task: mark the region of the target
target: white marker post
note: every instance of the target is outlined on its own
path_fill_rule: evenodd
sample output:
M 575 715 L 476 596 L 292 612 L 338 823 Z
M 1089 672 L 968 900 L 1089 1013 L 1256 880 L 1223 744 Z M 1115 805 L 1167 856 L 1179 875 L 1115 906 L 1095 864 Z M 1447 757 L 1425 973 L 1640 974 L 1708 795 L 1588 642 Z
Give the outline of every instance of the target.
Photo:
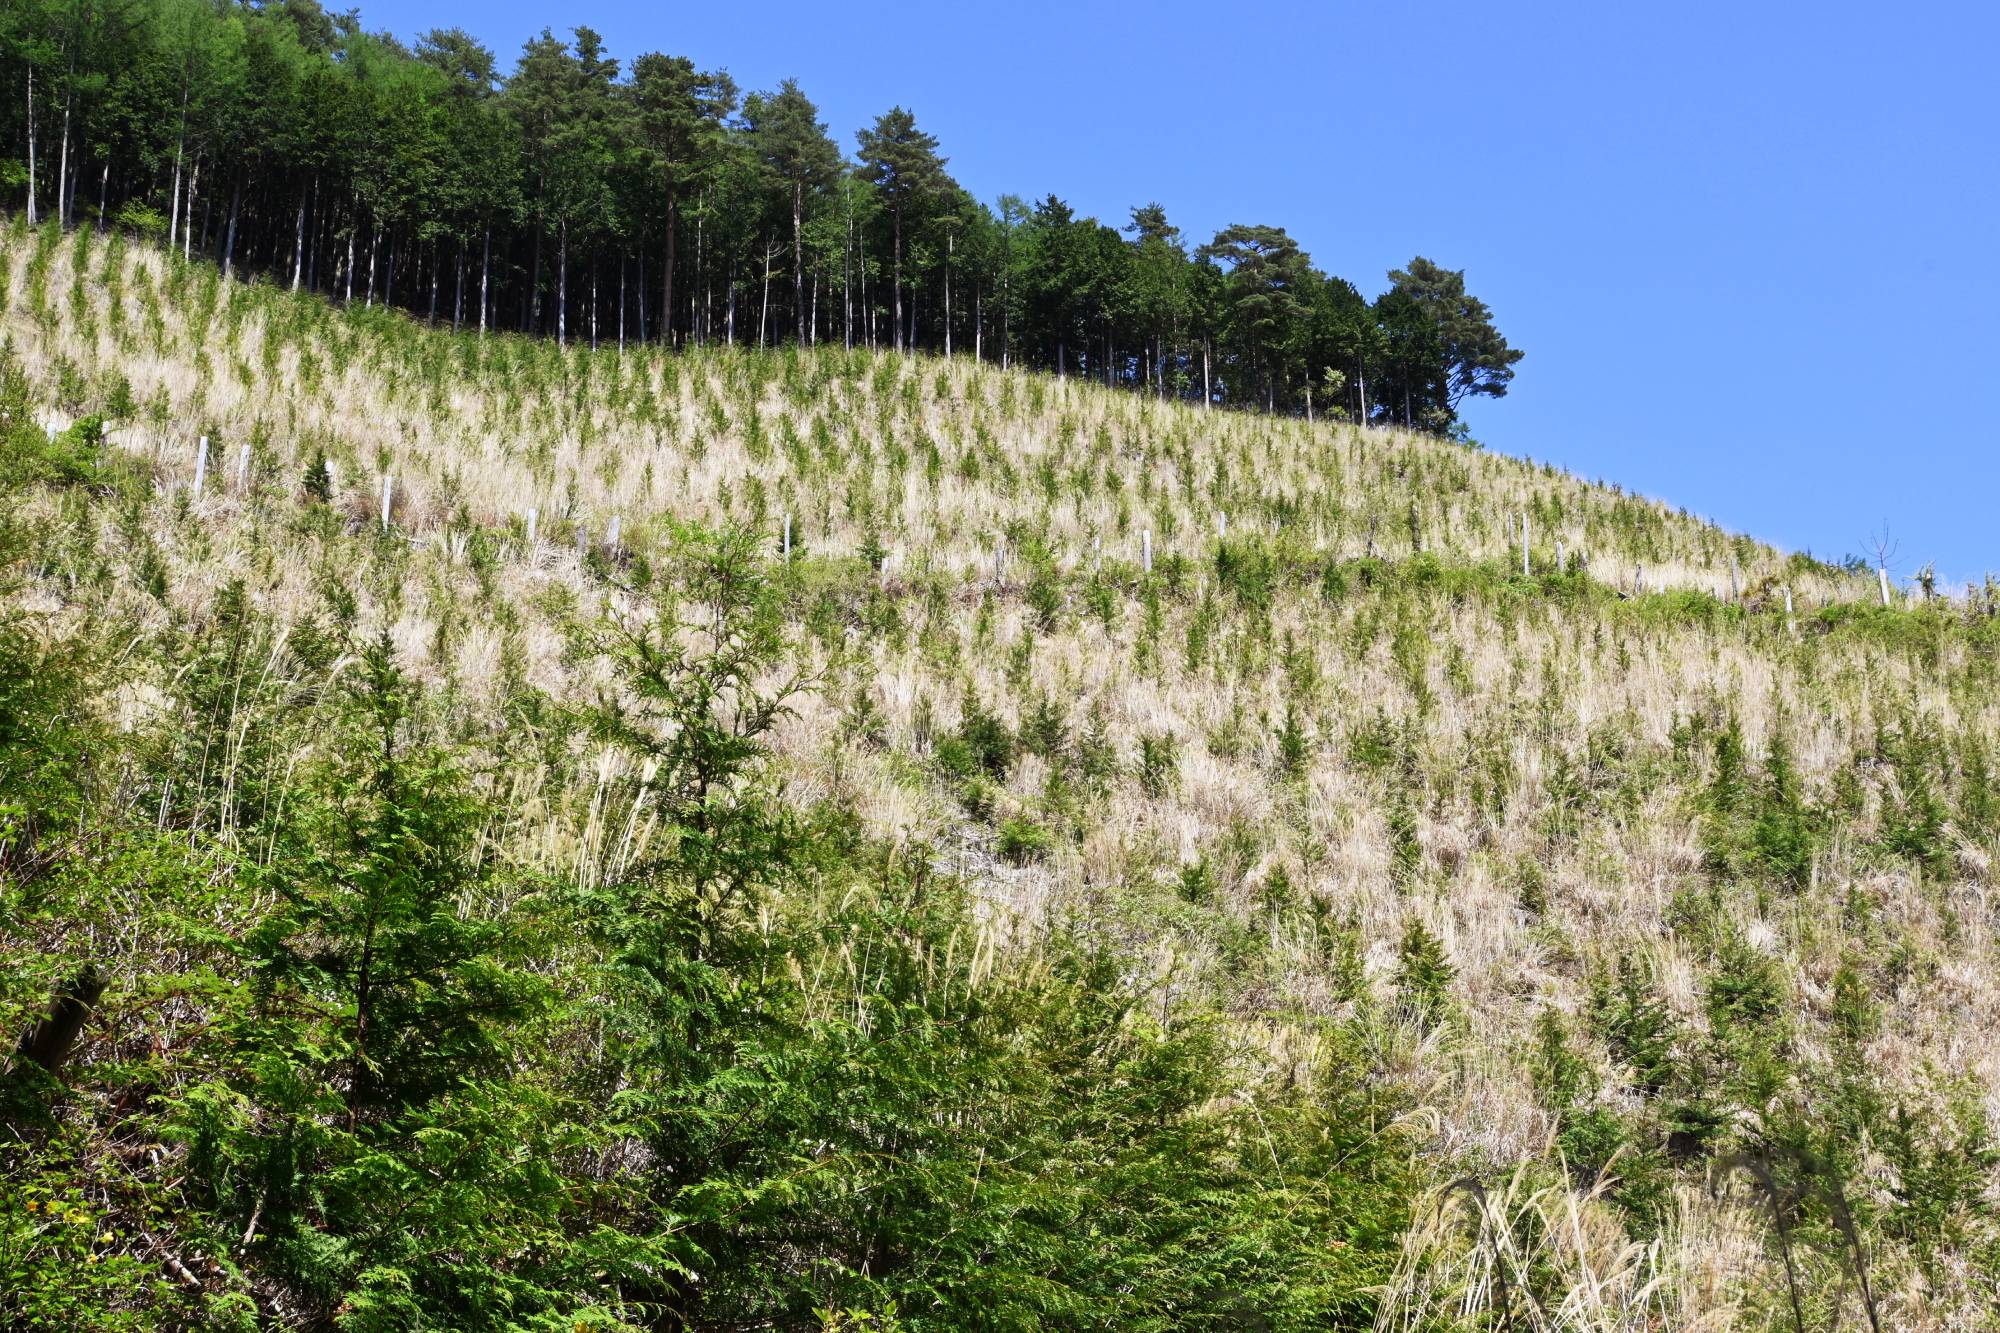
M 380 519 L 382 530 L 386 533 L 390 528 L 394 489 L 394 476 L 385 472 L 382 485 Z
M 1555 543 L 1556 571 L 1559 576 L 1565 571 L 1565 565 L 1564 546 L 1562 541 L 1559 537 Z
M 252 447 L 248 444 L 244 444 L 240 449 L 237 483 L 239 491 L 247 490 L 248 475 L 252 451 Z
M 1145 573 L 1150 574 L 1152 570 L 1152 534 L 1150 529 L 1142 531 L 1142 568 Z
M 1784 604 L 1788 628 L 1796 633 L 1796 625 L 1793 615 L 1794 610 L 1792 589 L 1788 585 L 1784 590 Z
M 620 550 L 621 516 L 614 514 L 610 520 L 607 533 L 607 546 L 614 555 Z
M 324 469 L 326 480 L 328 498 L 330 502 L 337 497 L 337 479 L 334 461 L 330 458 L 325 461 Z
M 1101 536 L 1093 536 L 1093 571 L 1101 571 L 1102 566 L 1101 543 Z
M 202 436 L 199 441 L 197 455 L 195 476 L 192 491 L 192 499 L 198 502 L 202 495 L 208 463 L 208 440 L 206 436 Z
M 1227 540 L 1228 518 L 1226 511 L 1218 511 L 1218 539 Z
M 1886 608 L 1890 605 L 1890 590 L 1885 566 L 1878 566 L 1878 576 L 1881 605 Z
M 792 548 L 792 516 L 787 512 L 783 518 L 782 553 L 784 560 L 789 561 Z
M 531 553 L 536 543 L 538 512 L 536 507 L 530 506 L 526 512 L 526 541 Z

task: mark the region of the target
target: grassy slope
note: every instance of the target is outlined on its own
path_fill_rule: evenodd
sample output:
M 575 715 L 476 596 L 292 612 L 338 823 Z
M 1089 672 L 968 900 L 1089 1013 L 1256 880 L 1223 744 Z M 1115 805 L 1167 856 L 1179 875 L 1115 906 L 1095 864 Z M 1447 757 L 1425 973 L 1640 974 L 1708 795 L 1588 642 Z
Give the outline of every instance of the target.
M 1988 1111 L 2000 1082 L 2000 984 L 1987 907 L 1995 831 L 1974 790 L 2000 723 L 1990 630 L 1967 613 L 1869 609 L 1866 587 L 1651 503 L 1536 466 L 1402 434 L 1215 413 L 973 365 L 868 354 L 622 353 L 425 332 L 401 320 L 223 282 L 148 250 L 49 241 L 16 227 L 6 233 L 4 336 L 59 423 L 104 405 L 122 375 L 138 408 L 111 439 L 153 466 L 158 497 L 128 522 L 45 503 L 55 555 L 16 597 L 41 613 L 124 615 L 142 632 L 201 617 L 233 577 L 282 622 L 329 614 L 327 587 L 353 588 L 357 624 L 381 625 L 463 718 L 498 725 L 521 685 L 576 699 L 604 685 L 570 650 L 574 630 L 619 596 L 575 542 L 619 515 L 628 548 L 644 558 L 669 520 L 796 527 L 800 578 L 852 593 L 863 613 L 809 626 L 799 654 L 827 679 L 782 733 L 781 764 L 797 795 L 849 798 L 870 825 L 980 879 L 999 928 L 1077 912 L 1129 937 L 1134 974 L 1223 995 L 1275 1070 L 1299 1059 L 1287 1015 L 1379 1006 L 1378 1066 L 1435 1110 L 1428 1171 L 1500 1181 L 1484 1206 L 1558 1220 L 1542 1244 L 1582 1327 L 1685 1326 L 1730 1309 L 1747 1325 L 1775 1316 L 1778 1269 L 1752 1192 L 1706 1188 L 1702 1166 L 1656 1165 L 1645 1224 L 1628 1230 L 1625 1206 L 1510 1173 L 1607 1124 L 1636 1151 L 1663 1141 L 1658 1103 L 1601 1014 L 1620 959 L 1642 975 L 1677 1027 L 1669 1064 L 1709 1072 L 1726 1146 L 1786 1117 L 1833 1125 L 1830 1088 L 1858 1068 L 1887 1102 L 1924 1110 L 1957 1095 Z M 1897 1328 L 1964 1326 L 1993 1290 L 1985 1229 L 1958 1195 L 1935 1231 L 1898 1220 L 1912 1168 L 1863 1129 L 1849 1188 L 1871 1224 L 1872 1277 Z M 591 876 L 618 860 L 622 834 L 591 815 L 616 759 L 578 739 L 512 791 L 495 843 L 520 864 Z M 1032 751 L 995 783 L 953 772 L 951 745 L 970 700 L 1015 730 L 1101 739 L 1118 760 L 1101 793 L 1072 790 Z M 1765 791 L 1776 742 L 1795 766 L 1806 859 L 1774 871 L 1754 805 L 1717 796 L 1717 752 L 1732 720 L 1740 729 L 1747 792 Z M 1439 1020 L 1396 1008 L 1399 947 L 1414 920 L 1442 941 L 1455 973 Z M 1421 1223 L 1410 1242 L 1436 1261 L 1390 1308 L 1409 1321 L 1487 1260 L 1450 1225 Z M 1766 965 L 1780 1006 L 1765 1050 L 1739 1051 L 1714 979 Z M 307 459 L 333 459 L 347 530 L 313 537 L 293 521 Z M 1351 928 L 1359 985 L 1327 963 L 1314 920 Z M 1522 579 L 1508 519 L 1529 512 L 1537 574 Z M 1838 1004 L 1844 965 L 1874 1006 L 1860 1026 Z M 383 473 L 396 477 L 393 542 L 374 534 Z M 1776 1060 L 1776 1087 L 1733 1092 L 1752 1057 Z M 196 434 L 216 451 L 202 499 L 190 500 Z M 1555 541 L 1589 558 L 1590 577 L 1554 576 Z M 1825 1247 L 1806 1258 L 1830 1292 L 1838 1265 Z M 1939 806 L 1935 821 L 1908 813 L 1920 782 Z M 133 719 L 158 702 L 140 689 L 115 704 Z M 1753 596 L 1726 604 L 1733 555 Z M 1775 605 L 1780 584 L 1796 590 L 1799 628 Z M 1152 578 L 1136 567 L 1144 530 L 1156 544 Z M 236 486 L 238 448 L 252 445 L 249 485 Z M 1660 593 L 1626 597 L 1635 566 Z M 1930 1071 L 1970 1080 L 1961 1097 Z

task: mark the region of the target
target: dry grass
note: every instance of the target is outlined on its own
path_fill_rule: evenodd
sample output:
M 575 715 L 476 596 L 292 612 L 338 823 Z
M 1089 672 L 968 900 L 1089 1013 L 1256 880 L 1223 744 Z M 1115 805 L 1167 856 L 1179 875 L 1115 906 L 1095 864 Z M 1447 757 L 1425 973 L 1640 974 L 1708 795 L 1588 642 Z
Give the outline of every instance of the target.
M 982 951 L 1048 914 L 1090 912 L 1135 930 L 1134 972 L 1224 990 L 1279 1052 L 1301 1018 L 1349 1013 L 1358 1003 L 1259 898 L 1276 876 L 1356 931 L 1369 996 L 1387 995 L 1404 924 L 1414 915 L 1444 942 L 1455 967 L 1453 1022 L 1384 1042 L 1381 1071 L 1423 1091 L 1439 1180 L 1477 1176 L 1423 1207 L 1381 1328 L 1413 1330 L 1499 1306 L 1503 1278 L 1520 1329 L 1787 1327 L 1754 1200 L 1683 1184 L 1657 1234 L 1635 1241 L 1601 1191 L 1572 1191 L 1549 1172 L 1551 1119 L 1524 1069 L 1538 1013 L 1582 1011 L 1592 977 L 1621 955 L 1643 959 L 1680 1020 L 1702 1028 L 1702 958 L 1673 928 L 1673 900 L 1699 880 L 1703 857 L 1687 779 L 1657 765 L 1689 718 L 1734 716 L 1753 756 L 1785 736 L 1807 792 L 1828 793 L 1881 733 L 1919 719 L 1947 734 L 2000 736 L 2000 704 L 1966 640 L 1946 637 L 1932 659 L 1864 635 L 1792 636 L 1780 616 L 1652 616 L 1641 604 L 1509 594 L 1329 595 L 1281 581 L 1267 610 L 1238 605 L 1215 587 L 1216 523 L 1302 554 L 1409 556 L 1415 541 L 1452 568 L 1518 566 L 1512 516 L 1532 511 L 1536 562 L 1547 567 L 1558 539 L 1605 583 L 1726 593 L 1734 554 L 1746 588 L 1772 579 L 1793 586 L 1799 613 L 1871 590 L 1667 509 L 1554 471 L 1416 436 L 1197 410 L 968 364 L 885 356 L 598 353 L 357 323 L 314 303 L 223 284 L 144 249 L 45 247 L 19 228 L 7 234 L 6 340 L 53 405 L 65 374 L 89 388 L 51 421 L 87 411 L 117 374 L 144 409 L 112 439 L 152 463 L 159 491 L 138 526 L 164 571 L 164 600 L 118 585 L 133 632 L 199 619 L 232 578 L 283 625 L 325 615 L 329 578 L 355 589 L 359 624 L 387 625 L 406 659 L 489 725 L 507 691 L 523 684 L 572 700 L 608 684 L 600 663 L 568 651 L 569 629 L 622 602 L 575 549 L 619 515 L 628 547 L 656 552 L 663 521 L 796 523 L 802 565 L 849 566 L 872 539 L 894 554 L 879 584 L 904 630 L 800 647 L 830 682 L 785 725 L 778 748 L 797 798 L 844 795 L 873 830 L 983 879 L 998 910 Z M 1962 836 L 1958 874 L 1943 884 L 1867 854 L 1874 814 L 1836 830 L 1802 895 L 1731 894 L 1723 910 L 1790 981 L 1804 1068 L 1824 1067 L 1826 999 L 1835 969 L 1858 949 L 1930 960 L 1897 984 L 1866 1054 L 1885 1079 L 1916 1083 L 1926 1068 L 1970 1074 L 2000 1116 L 2000 978 L 1989 913 L 1995 847 Z M 1060 701 L 1074 730 L 1098 718 L 1120 774 L 1073 819 L 1054 810 L 1039 759 L 1013 768 L 992 821 L 970 818 L 926 764 L 930 739 L 954 728 L 969 697 L 1016 726 L 1035 699 Z M 567 768 L 505 790 L 495 853 L 581 877 L 606 872 L 648 836 L 644 813 L 612 802 L 616 760 L 577 745 Z M 1923 1282 L 1904 1258 L 1882 1260 L 1885 1328 L 1974 1328 L 1990 1292 Z M 73 606 L 91 559 L 126 571 L 141 555 L 107 516 L 22 595 L 51 611 Z M 289 522 L 305 463 L 322 449 L 334 463 L 348 530 L 317 540 Z M 1385 725 L 1403 745 L 1415 864 L 1399 870 L 1387 779 L 1354 756 Z M 1010 813 L 1064 826 L 1052 855 L 1017 867 L 994 855 L 992 823 Z M 1189 561 L 1151 634 L 1135 565 L 1146 530 L 1157 558 Z M 1302 706 L 1313 742 L 1304 774 L 1280 779 L 1275 737 L 1288 703 Z M 1027 597 L 1037 543 L 1072 577 L 1049 629 Z M 1132 778 L 1143 736 L 1178 739 L 1177 780 L 1150 794 Z M 1584 772 L 1594 784 L 1576 829 L 1551 833 L 1552 792 Z M 1077 590 L 1100 559 L 1119 595 L 1109 624 L 1081 603 Z M 1212 902 L 1182 903 L 1174 877 L 1204 856 L 1216 875 Z M 382 472 L 396 476 L 393 559 L 373 538 Z M 189 503 L 196 435 L 217 453 L 201 500 Z M 1243 982 L 1241 932 L 1266 941 L 1253 985 Z M 1189 632 L 1214 597 L 1208 645 L 1190 655 Z M 1856 893 L 1872 902 L 1864 929 L 1839 915 Z M 1539 868 L 1542 901 L 1524 906 L 1522 866 Z M 237 449 L 254 441 L 249 484 L 236 486 Z

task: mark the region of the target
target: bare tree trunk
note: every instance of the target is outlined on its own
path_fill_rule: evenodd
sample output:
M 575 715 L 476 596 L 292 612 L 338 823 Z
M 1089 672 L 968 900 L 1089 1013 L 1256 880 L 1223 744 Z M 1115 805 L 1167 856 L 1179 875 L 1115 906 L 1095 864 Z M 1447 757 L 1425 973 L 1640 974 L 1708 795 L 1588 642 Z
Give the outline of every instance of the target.
M 947 237 L 947 257 L 945 269 L 944 312 L 944 352 L 947 359 L 951 358 L 953 352 L 951 306 L 951 263 L 955 250 L 955 234 L 948 230 Z
M 854 236 L 852 208 L 852 185 L 850 177 L 846 187 L 846 243 L 843 249 L 843 337 L 845 349 L 851 351 L 854 345 L 852 291 Z
M 667 197 L 664 267 L 662 285 L 661 327 L 662 341 L 670 345 L 673 340 L 675 260 L 677 233 L 677 193 L 670 190 Z
M 766 324 L 772 272 L 772 262 L 774 245 L 767 236 L 762 293 L 760 304 L 758 338 L 758 346 L 761 351 L 766 347 Z
M 646 298 L 645 249 L 641 244 L 637 249 L 637 278 L 635 289 L 638 324 L 638 341 L 642 344 L 647 341 L 648 329 Z
M 465 262 L 463 237 L 459 241 L 457 257 L 455 263 L 455 286 L 452 329 L 454 333 L 458 332 L 461 324 L 464 289 Z
M 894 300 L 894 328 L 895 350 L 902 351 L 903 311 L 900 272 L 901 244 L 900 232 L 901 214 L 899 202 L 894 211 L 894 241 L 893 270 Z
M 100 186 L 100 203 L 98 219 L 98 228 L 100 232 L 106 229 L 107 225 L 108 205 L 108 181 L 110 164 L 108 157 L 101 171 Z
M 620 260 L 620 278 L 618 304 L 618 345 L 621 351 L 624 349 L 627 299 L 627 258 L 621 251 Z
M 69 158 L 71 114 L 74 94 L 65 97 L 59 155 L 59 171 L 56 192 L 58 223 L 66 228 L 69 224 L 69 216 L 66 205 L 69 182 Z
M 299 288 L 303 271 L 304 257 L 305 220 L 308 188 L 307 183 L 302 182 L 295 220 L 294 241 L 294 271 L 292 277 L 291 288 L 295 293 Z
M 1203 349 L 1203 361 L 1204 411 L 1212 407 L 1212 391 L 1210 375 L 1210 346 L 1208 340 L 1204 338 Z
M 371 230 L 371 243 L 369 249 L 368 279 L 365 295 L 365 308 L 372 307 L 376 269 L 376 264 L 380 233 L 379 225 L 372 225 Z
M 490 222 L 484 229 L 479 300 L 479 333 L 483 337 L 488 327 L 489 310 L 491 229 Z
M 34 65 L 30 62 L 27 69 L 27 133 L 28 145 L 26 213 L 28 223 L 32 226 L 39 222 L 36 188 L 36 157 L 37 143 L 34 110 Z M 177 154 L 175 184 L 175 199 L 178 200 L 178 158 Z M 172 244 L 172 231 L 168 244 Z
M 807 343 L 807 304 L 803 288 L 803 259 L 802 226 L 803 182 L 795 181 L 793 188 L 792 212 L 794 239 L 794 287 L 795 321 L 798 342 L 803 346 Z
M 236 237 L 239 218 L 242 186 L 240 174 L 233 188 L 230 210 L 226 230 L 222 268 L 222 275 L 225 279 L 231 275 L 233 264 L 233 248 Z
M 434 326 L 436 321 L 439 279 L 439 265 L 437 245 L 433 241 L 431 255 L 430 282 L 427 321 Z
M 558 346 L 566 346 L 567 286 L 567 223 L 566 218 L 559 223 L 557 309 Z
M 193 242 L 193 204 L 198 192 L 198 185 L 202 162 L 202 157 L 198 153 L 189 171 L 187 190 L 187 216 L 182 238 L 184 260 L 191 258 L 191 253 Z M 204 231 L 207 224 L 204 218 Z

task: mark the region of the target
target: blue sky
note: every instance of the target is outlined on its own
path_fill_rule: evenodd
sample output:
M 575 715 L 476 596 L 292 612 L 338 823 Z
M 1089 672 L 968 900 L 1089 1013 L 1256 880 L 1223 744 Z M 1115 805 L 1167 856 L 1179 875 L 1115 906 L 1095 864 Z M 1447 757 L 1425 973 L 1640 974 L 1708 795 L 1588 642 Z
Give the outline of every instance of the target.
M 1473 433 L 1491 447 L 1620 483 L 1784 546 L 1838 557 L 1889 525 L 1906 575 L 1929 559 L 1952 580 L 2000 569 L 1996 240 L 2000 242 L 2000 6 L 1803 4 L 1221 5 L 1104 3 L 656 5 L 624 0 L 561 6 L 537 0 L 379 0 L 363 5 L 363 24 L 407 37 L 433 26 L 462 26 L 511 60 L 540 27 L 595 26 L 621 60 L 657 49 L 727 68 L 747 90 L 798 76 L 840 141 L 895 102 L 940 136 L 955 176 L 978 196 L 1059 194 L 1083 212 L 1122 223 L 1131 205 L 1157 199 L 1196 241 L 1233 222 L 1285 225 L 1323 268 L 1379 292 L 1386 272 L 1419 253 L 1466 273 L 1525 359 L 1509 397 L 1470 410 Z

